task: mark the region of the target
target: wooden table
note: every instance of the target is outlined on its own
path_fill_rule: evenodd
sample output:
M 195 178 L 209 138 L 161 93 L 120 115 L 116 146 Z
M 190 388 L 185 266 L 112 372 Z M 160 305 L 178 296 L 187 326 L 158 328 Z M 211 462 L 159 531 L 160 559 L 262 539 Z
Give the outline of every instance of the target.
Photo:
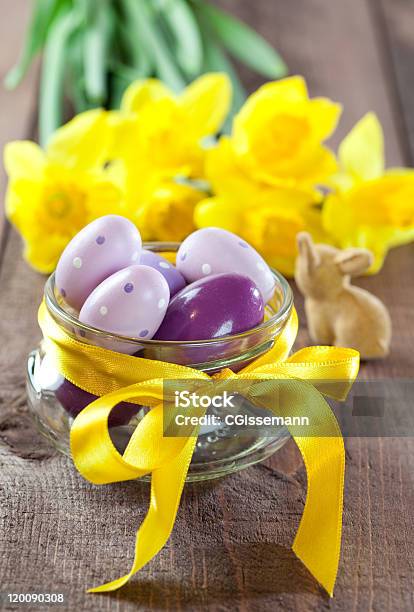
M 1 519 L 0 568 L 2 590 L 66 592 L 68 610 L 283 610 L 413 610 L 414 443 L 412 438 L 355 438 L 346 440 L 347 464 L 342 559 L 334 600 L 330 600 L 290 551 L 305 499 L 306 479 L 303 464 L 293 443 L 289 443 L 270 460 L 231 477 L 206 485 L 186 486 L 174 531 L 168 545 L 127 587 L 108 596 L 86 595 L 84 588 L 118 576 L 131 565 L 135 529 L 144 516 L 148 495 L 147 485 L 133 482 L 99 488 L 84 482 L 66 458 L 54 452 L 38 434 L 27 413 L 24 380 L 26 354 L 40 339 L 35 315 L 45 279 L 28 268 L 21 258 L 21 244 L 17 235 L 4 223 L 1 228 L 0 313 L 0 353 L 1 375 L 0 402 Z M 414 162 L 414 6 L 411 0 L 266 0 L 224 1 L 220 3 L 244 17 L 280 49 L 293 72 L 306 75 L 313 95 L 326 95 L 345 104 L 344 116 L 334 145 L 369 108 L 377 111 L 385 129 L 389 165 Z M 389 306 L 394 326 L 392 353 L 386 361 L 362 366 L 363 377 L 412 377 L 414 362 L 413 287 L 414 247 L 395 249 L 378 277 L 361 280 L 361 285 L 374 291 Z M 11 94 L 1 90 L 0 141 L 34 136 L 36 77 L 34 72 L 19 90 Z M 0 66 L 2 76 L 15 58 L 29 11 L 25 0 L 4 3 L 0 32 Z M 299 343 L 308 342 L 303 317 Z M 260 83 L 254 76 L 245 75 L 250 88 Z M 296 296 L 300 311 L 303 302 Z

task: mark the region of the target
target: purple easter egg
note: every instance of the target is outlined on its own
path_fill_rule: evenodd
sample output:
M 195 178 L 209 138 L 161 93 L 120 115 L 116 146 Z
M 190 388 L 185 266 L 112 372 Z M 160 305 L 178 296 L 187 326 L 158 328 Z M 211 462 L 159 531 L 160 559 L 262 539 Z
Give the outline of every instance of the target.
M 62 383 L 55 392 L 56 397 L 67 412 L 74 418 L 88 405 L 98 397 L 76 386 L 65 378 Z M 114 407 L 111 412 L 108 419 L 108 424 L 109 428 L 128 424 L 132 417 L 136 415 L 140 409 L 140 405 L 127 402 L 121 402 Z
M 236 273 L 246 276 L 252 280 L 259 289 L 266 304 L 272 296 L 275 288 L 275 279 L 268 265 L 255 249 L 238 236 L 224 229 L 211 227 L 200 229 L 189 235 L 182 243 L 177 253 L 177 268 L 189 283 L 213 274 L 226 273 Z
M 247 277 L 237 274 L 217 274 L 199 280 L 187 286 L 174 296 L 169 305 L 163 322 L 154 338 L 158 340 L 190 341 L 210 339 L 243 332 L 256 326 L 263 321 L 264 313 L 264 303 L 260 292 L 255 284 Z
M 82 308 L 79 315 L 79 320 L 84 323 L 108 332 L 140 339 L 151 339 L 160 326 L 166 312 L 169 301 L 169 288 L 167 282 L 160 272 L 147 266 L 133 265 L 119 271 L 107 278 L 89 295 Z M 126 353 L 133 353 L 138 349 L 133 346 L 115 344 L 110 340 L 105 343 L 106 348 Z
M 186 282 L 183 276 L 174 265 L 161 256 L 153 252 L 143 249 L 141 254 L 140 265 L 145 265 L 158 270 L 165 278 L 169 286 L 171 298 L 179 291 L 186 286 Z
M 104 280 L 114 273 L 134 263 L 138 263 L 141 255 L 142 243 L 139 231 L 133 223 L 124 217 L 117 215 L 106 215 L 95 220 L 83 228 L 68 244 L 62 254 L 56 267 L 55 280 L 57 289 L 68 304 L 79 311 L 89 294 Z

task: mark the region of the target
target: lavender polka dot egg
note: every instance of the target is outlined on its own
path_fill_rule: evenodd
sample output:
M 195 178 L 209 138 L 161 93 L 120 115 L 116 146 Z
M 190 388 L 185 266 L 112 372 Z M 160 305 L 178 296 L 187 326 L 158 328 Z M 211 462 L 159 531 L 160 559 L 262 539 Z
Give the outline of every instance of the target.
M 256 250 L 238 236 L 224 229 L 211 227 L 198 230 L 189 235 L 182 243 L 177 254 L 177 268 L 189 283 L 210 275 L 222 273 L 236 273 L 246 276 L 252 280 L 259 289 L 266 304 L 271 299 L 275 288 L 275 280 L 269 267 Z
M 141 235 L 134 224 L 124 217 L 117 215 L 106 215 L 95 220 L 86 226 L 72 239 L 63 252 L 57 265 L 55 279 L 57 289 L 68 304 L 79 311 L 88 296 L 100 283 L 114 273 L 134 263 L 139 263 L 142 247 Z
M 165 278 L 169 286 L 171 297 L 186 286 L 186 282 L 183 276 L 172 263 L 168 262 L 165 258 L 155 253 L 145 249 L 143 249 L 141 255 L 140 264 L 148 266 L 158 270 Z
M 146 340 L 151 339 L 161 324 L 168 306 L 170 294 L 168 284 L 160 272 L 147 266 L 139 265 L 132 265 L 117 272 L 106 279 L 96 287 L 86 300 L 79 314 L 79 320 L 84 323 L 111 333 Z M 132 354 L 137 350 L 135 345 L 107 340 L 104 347 L 120 352 Z

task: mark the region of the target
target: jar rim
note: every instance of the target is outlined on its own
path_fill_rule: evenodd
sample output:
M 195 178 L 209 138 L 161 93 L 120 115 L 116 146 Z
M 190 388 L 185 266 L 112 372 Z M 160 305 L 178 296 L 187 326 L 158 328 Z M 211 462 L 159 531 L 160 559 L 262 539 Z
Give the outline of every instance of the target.
M 224 341 L 229 342 L 247 338 L 277 325 L 283 325 L 290 315 L 293 304 L 293 295 L 290 285 L 284 276 L 277 270 L 270 268 L 281 294 L 281 303 L 279 309 L 269 318 L 253 328 L 237 334 L 202 340 L 188 340 L 184 341 L 144 339 L 111 333 L 84 323 L 63 308 L 56 299 L 55 286 L 55 272 L 51 274 L 45 283 L 44 296 L 46 305 L 49 312 L 56 319 L 73 326 L 86 333 L 91 332 L 99 337 L 127 342 L 141 347 L 161 347 L 169 346 L 173 347 L 210 346 Z M 143 248 L 159 253 L 177 251 L 180 246 L 180 242 L 143 242 Z

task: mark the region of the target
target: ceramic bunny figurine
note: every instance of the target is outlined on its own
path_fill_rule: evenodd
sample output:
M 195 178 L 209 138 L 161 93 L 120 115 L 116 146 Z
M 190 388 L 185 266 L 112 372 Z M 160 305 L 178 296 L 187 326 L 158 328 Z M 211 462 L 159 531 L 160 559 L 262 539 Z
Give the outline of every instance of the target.
M 310 336 L 314 342 L 353 348 L 359 351 L 362 359 L 380 358 L 388 355 L 391 336 L 391 321 L 387 310 L 384 305 L 377 297 L 362 289 L 351 285 L 349 277 L 360 274 L 371 266 L 373 258 L 371 252 L 365 249 L 353 248 L 342 250 L 323 244 L 315 245 L 307 232 L 300 232 L 297 237 L 299 255 L 296 261 L 295 278 L 298 287 L 305 298 L 305 308 Z

